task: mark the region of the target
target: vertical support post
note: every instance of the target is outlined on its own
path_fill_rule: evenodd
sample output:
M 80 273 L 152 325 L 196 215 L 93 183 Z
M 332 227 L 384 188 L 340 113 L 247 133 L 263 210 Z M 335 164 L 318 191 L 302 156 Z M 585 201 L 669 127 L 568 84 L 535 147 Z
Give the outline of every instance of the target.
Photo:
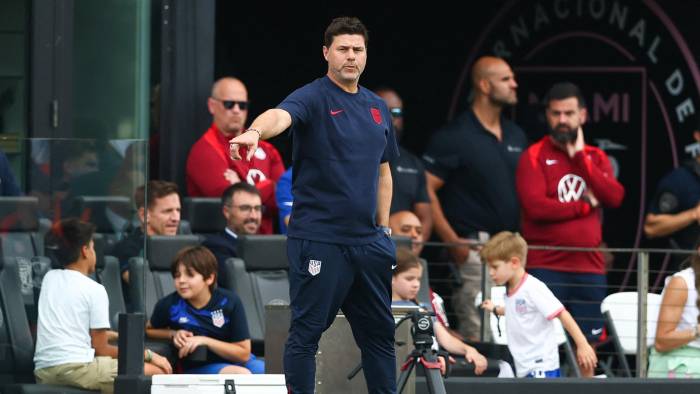
M 119 315 L 119 335 L 118 344 L 119 348 L 118 371 L 118 375 L 143 375 L 144 371 L 144 338 L 145 316 L 141 313 L 123 313 Z
M 637 377 L 642 378 L 647 378 L 648 353 L 647 342 L 647 302 L 649 271 L 649 252 L 638 251 L 637 290 L 638 294 L 637 329 L 637 354 L 636 363 Z

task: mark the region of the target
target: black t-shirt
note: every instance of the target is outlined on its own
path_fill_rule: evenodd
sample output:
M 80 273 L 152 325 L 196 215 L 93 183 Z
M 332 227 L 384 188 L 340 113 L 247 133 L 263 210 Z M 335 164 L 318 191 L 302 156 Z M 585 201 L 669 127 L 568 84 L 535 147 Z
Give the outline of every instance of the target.
M 250 338 L 245 312 L 241 300 L 235 293 L 225 289 L 215 288 L 208 304 L 200 309 L 193 307 L 176 292 L 172 293 L 158 301 L 149 320 L 153 328 L 167 328 L 175 330 L 183 329 L 190 331 L 196 336 L 205 336 L 230 343 L 243 341 Z M 212 352 L 210 362 L 232 363 L 230 361 L 222 358 Z M 183 366 L 187 369 L 195 366 L 183 360 Z
M 469 237 L 480 230 L 493 234 L 505 230 L 516 231 L 519 227 L 519 207 L 515 187 L 515 173 L 520 155 L 527 148 L 527 139 L 523 131 L 511 121 L 501 117 L 502 141 L 498 140 L 493 134 L 484 128 L 471 109 L 457 116 L 452 122 L 435 133 L 423 157 L 427 171 L 444 181 L 444 186 L 439 190 L 438 195 L 445 217 L 460 237 Z
M 419 158 L 403 148 L 399 147 L 400 156 L 390 162 L 393 188 L 391 208 L 390 211 L 392 213 L 405 210 L 412 211 L 415 203 L 428 203 L 430 202 L 426 187 L 425 168 L 422 162 Z
M 341 89 L 326 76 L 308 84 L 289 95 L 278 107 L 288 112 L 292 118 L 291 135 L 293 143 L 293 181 L 292 192 L 294 200 L 288 233 L 289 237 L 325 242 L 352 245 L 368 244 L 383 236 L 376 223 L 377 194 L 380 164 L 394 159 L 398 154 L 390 113 L 383 99 L 361 86 L 357 93 L 349 93 Z

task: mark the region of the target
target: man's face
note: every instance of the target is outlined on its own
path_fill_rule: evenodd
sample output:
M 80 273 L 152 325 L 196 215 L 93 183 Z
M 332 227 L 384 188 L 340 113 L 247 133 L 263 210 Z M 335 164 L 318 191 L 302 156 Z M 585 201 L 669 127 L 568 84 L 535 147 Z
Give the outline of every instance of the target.
M 575 96 L 560 100 L 551 100 L 548 105 L 546 111 L 546 117 L 548 125 L 550 129 L 550 134 L 556 142 L 563 144 L 573 143 L 577 139 L 579 127 L 585 123 L 586 117 L 586 109 L 579 106 L 579 101 Z
M 218 129 L 228 137 L 232 137 L 237 135 L 242 131 L 245 126 L 248 112 L 248 96 L 247 89 L 240 81 L 232 79 L 228 79 L 220 81 L 215 91 L 213 97 L 209 98 L 208 103 L 209 112 L 213 115 L 213 119 Z M 227 109 L 225 105 L 230 105 L 234 102 L 237 102 Z
M 392 124 L 397 137 L 397 140 L 401 138 L 403 129 L 403 104 L 401 98 L 393 91 L 381 91 L 377 93 L 386 103 L 391 113 L 392 117 Z
M 517 104 L 517 89 L 518 85 L 513 72 L 508 64 L 504 62 L 500 62 L 497 64 L 493 65 L 488 77 L 488 81 L 490 88 L 488 97 L 492 103 L 499 106 L 507 106 Z
M 176 235 L 179 226 L 181 213 L 181 205 L 178 193 L 174 193 L 160 198 L 156 198 L 152 205 L 148 210 L 146 220 L 147 235 Z
M 334 37 L 333 41 L 330 47 L 323 47 L 323 54 L 328 63 L 328 68 L 330 76 L 336 81 L 342 84 L 348 84 L 357 83 L 365 67 L 367 58 L 367 52 L 363 35 L 358 35 L 342 34 Z
M 239 235 L 254 234 L 258 232 L 261 223 L 262 211 L 262 205 L 260 196 L 243 191 L 240 191 L 234 194 L 229 204 L 223 206 L 223 213 L 227 221 L 227 227 L 235 233 Z
M 390 226 L 393 234 L 396 235 L 405 236 L 411 238 L 412 242 L 411 252 L 418 257 L 423 247 L 423 240 L 422 236 L 423 228 L 420 221 L 416 215 L 409 211 L 401 211 L 390 216 Z

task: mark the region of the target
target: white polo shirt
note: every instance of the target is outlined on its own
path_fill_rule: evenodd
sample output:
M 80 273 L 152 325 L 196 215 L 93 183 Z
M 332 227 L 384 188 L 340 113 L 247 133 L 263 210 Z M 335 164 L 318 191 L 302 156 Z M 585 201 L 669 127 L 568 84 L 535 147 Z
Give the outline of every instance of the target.
M 506 329 L 508 334 L 508 347 L 514 359 L 518 377 L 524 377 L 531 372 L 556 370 L 560 367 L 559 362 L 558 347 L 553 319 L 557 317 L 564 309 L 563 305 L 553 294 L 545 284 L 538 279 L 526 273 L 517 287 L 508 292 L 505 298 Z

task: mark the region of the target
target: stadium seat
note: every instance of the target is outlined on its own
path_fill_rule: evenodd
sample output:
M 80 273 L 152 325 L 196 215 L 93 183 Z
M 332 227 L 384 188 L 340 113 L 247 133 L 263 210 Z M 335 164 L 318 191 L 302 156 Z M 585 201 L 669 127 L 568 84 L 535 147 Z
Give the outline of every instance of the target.
M 430 292 L 429 275 L 428 264 L 426 260 L 421 258 L 420 261 L 422 268 L 422 274 L 420 282 L 420 287 L 419 291 L 417 295 L 417 299 L 420 304 L 431 305 Z
M 288 264 L 286 250 L 286 237 L 282 235 L 252 235 L 239 237 L 239 244 L 238 249 L 240 258 L 228 259 L 233 267 L 235 290 L 243 302 L 248 321 L 251 338 L 256 348 L 257 354 L 264 339 L 265 327 L 265 305 L 274 300 L 282 300 L 289 304 L 289 289 Z
M 145 313 L 147 320 L 157 301 L 175 290 L 170 267 L 175 256 L 183 247 L 200 245 L 200 237 L 193 235 L 177 235 L 175 236 L 149 236 L 146 240 L 146 259 L 136 257 L 129 259 L 130 282 L 128 286 L 129 290 L 130 300 L 135 311 Z
M 118 330 L 118 314 L 126 312 L 126 306 L 123 291 L 119 260 L 113 256 L 105 256 L 104 252 L 105 246 L 105 240 L 103 234 L 95 234 L 93 237 L 97 259 L 95 276 L 97 281 L 105 287 L 109 300 L 109 309 L 110 325 L 113 330 Z
M 637 355 L 637 335 L 638 323 L 637 319 L 638 297 L 638 292 L 619 292 L 607 296 L 601 304 L 601 311 L 604 316 L 609 337 L 613 344 L 618 362 L 623 373 L 627 377 L 633 376 L 625 355 Z M 647 293 L 647 329 L 646 342 L 649 347 L 653 346 L 661 301 L 661 295 L 653 293 Z M 613 360 L 609 359 L 601 363 L 607 375 L 614 375 L 611 366 Z
M 2 250 L 2 256 L 11 257 L 23 257 L 29 259 L 34 256 L 40 255 L 41 251 L 36 248 L 39 228 L 38 209 L 38 201 L 36 197 L 0 197 L 0 247 Z
M 133 225 L 134 214 L 131 199 L 125 196 L 76 196 L 71 203 L 69 211 L 67 216 L 74 216 L 79 218 L 84 221 L 92 223 L 97 227 L 96 232 L 106 234 L 120 234 L 129 226 Z
M 183 212 L 182 219 L 189 222 L 191 232 L 195 234 L 207 235 L 219 233 L 226 227 L 226 221 L 222 213 L 220 198 L 186 197 L 183 201 Z

